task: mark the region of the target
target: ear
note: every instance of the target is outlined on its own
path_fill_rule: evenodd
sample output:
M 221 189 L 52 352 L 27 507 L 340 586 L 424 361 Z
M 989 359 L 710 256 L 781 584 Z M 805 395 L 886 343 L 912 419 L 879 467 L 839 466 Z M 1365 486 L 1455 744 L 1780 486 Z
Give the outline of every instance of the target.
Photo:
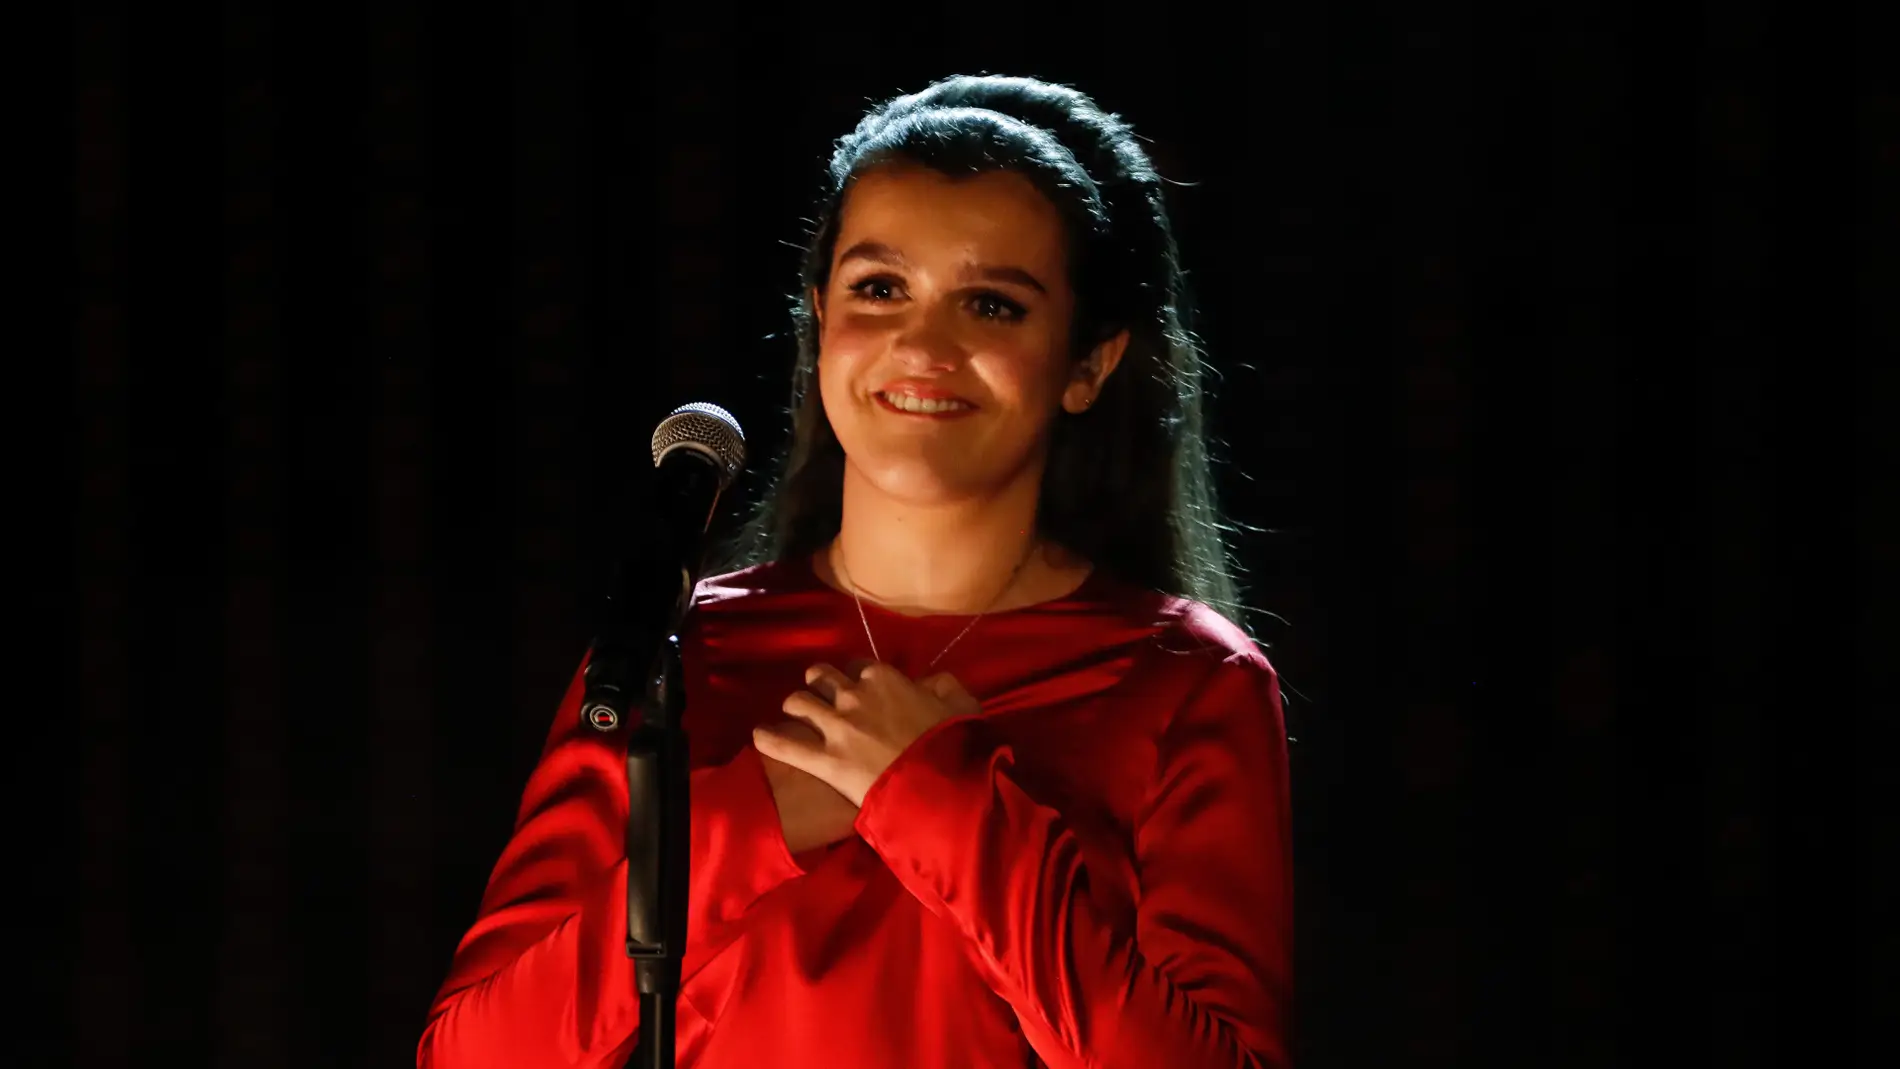
M 823 330 L 824 308 L 821 289 L 815 285 L 811 290 L 810 301 L 816 325 L 821 335 Z
M 1070 381 L 1063 394 L 1062 405 L 1065 410 L 1073 414 L 1084 412 L 1099 394 L 1103 384 L 1120 363 L 1130 339 L 1129 331 L 1124 329 L 1097 345 L 1086 359 L 1077 362 L 1072 369 Z

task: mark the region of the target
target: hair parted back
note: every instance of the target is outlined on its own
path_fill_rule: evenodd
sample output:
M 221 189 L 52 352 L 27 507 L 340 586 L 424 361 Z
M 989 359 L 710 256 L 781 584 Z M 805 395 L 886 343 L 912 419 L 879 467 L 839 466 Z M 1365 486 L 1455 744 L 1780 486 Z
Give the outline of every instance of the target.
M 827 285 L 844 197 L 854 177 L 882 164 L 911 162 L 954 176 L 1004 170 L 1028 177 L 1059 210 L 1069 230 L 1071 286 L 1076 296 L 1070 356 L 1084 360 L 1095 345 L 1125 328 L 1131 334 L 1121 363 L 1086 413 L 1058 413 L 1041 485 L 1037 519 L 1039 535 L 1085 557 L 1108 575 L 1136 585 L 1201 601 L 1246 628 L 1211 472 L 1203 414 L 1204 359 L 1192 331 L 1190 299 L 1162 196 L 1162 181 L 1129 125 L 1073 88 L 1022 77 L 955 76 L 877 106 L 836 143 L 825 177 L 792 311 L 798 348 L 791 390 L 792 435 L 772 484 L 717 561 L 717 572 L 818 552 L 837 534 L 841 523 L 844 453 L 825 415 L 817 383 L 818 331 L 811 295 Z

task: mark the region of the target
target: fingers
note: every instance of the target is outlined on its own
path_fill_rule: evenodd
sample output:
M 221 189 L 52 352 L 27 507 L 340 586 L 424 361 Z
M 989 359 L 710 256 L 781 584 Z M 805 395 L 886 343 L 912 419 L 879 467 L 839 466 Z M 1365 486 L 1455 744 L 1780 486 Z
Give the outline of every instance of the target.
M 752 734 L 754 749 L 764 758 L 769 758 L 791 768 L 819 778 L 828 764 L 822 737 L 808 725 L 795 720 L 787 720 L 755 727 Z M 772 770 L 768 768 L 768 780 L 773 776 Z
M 850 676 L 829 664 L 821 663 L 808 668 L 804 678 L 807 687 L 821 698 L 835 706 L 840 692 L 851 685 L 855 680 L 855 675 Z
M 781 707 L 785 714 L 807 723 L 822 736 L 828 736 L 842 718 L 830 702 L 807 690 L 798 690 L 787 696 Z
M 891 680 L 904 680 L 902 673 L 888 665 L 864 659 L 853 659 L 841 670 L 827 663 L 815 664 L 807 670 L 804 678 L 809 690 L 841 712 L 849 712 L 857 707 L 859 691 L 864 687 L 887 677 Z
M 824 738 L 810 723 L 794 718 L 788 718 L 759 726 L 755 731 L 769 734 L 792 745 L 823 748 Z
M 855 658 L 846 662 L 842 670 L 828 663 L 821 662 L 810 667 L 804 676 L 808 684 L 820 673 L 834 675 L 843 680 L 854 683 L 860 681 L 864 669 L 878 662 L 862 658 Z
M 761 752 L 807 770 L 812 761 L 825 753 L 826 739 L 822 731 L 807 719 L 789 716 L 785 718 L 756 726 L 752 733 L 755 746 Z
M 949 673 L 938 673 L 917 682 L 920 687 L 940 698 L 946 700 L 967 693 L 958 680 Z
M 918 686 L 936 697 L 952 710 L 955 715 L 970 715 L 980 710 L 980 704 L 954 676 L 948 673 L 939 673 L 919 681 Z

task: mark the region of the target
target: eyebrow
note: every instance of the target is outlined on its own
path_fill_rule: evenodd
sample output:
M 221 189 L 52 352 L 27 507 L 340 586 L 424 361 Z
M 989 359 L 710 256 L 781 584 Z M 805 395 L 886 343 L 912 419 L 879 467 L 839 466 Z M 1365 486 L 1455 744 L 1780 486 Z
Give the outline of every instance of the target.
M 967 265 L 958 273 L 961 279 L 1015 284 L 1045 295 L 1049 292 L 1046 287 L 1029 272 L 1019 267 L 999 265 Z M 852 260 L 858 260 L 903 268 L 909 267 L 909 263 L 898 249 L 875 241 L 864 241 L 853 245 L 838 258 L 839 267 Z

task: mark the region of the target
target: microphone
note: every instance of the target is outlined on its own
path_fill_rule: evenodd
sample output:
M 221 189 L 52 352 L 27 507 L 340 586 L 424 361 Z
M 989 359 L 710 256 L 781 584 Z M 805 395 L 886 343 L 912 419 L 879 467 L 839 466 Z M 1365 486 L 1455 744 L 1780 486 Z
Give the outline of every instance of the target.
M 615 731 L 644 690 L 644 680 L 634 678 L 635 668 L 644 670 L 689 607 L 701 565 L 703 541 L 719 498 L 745 464 L 744 435 L 736 419 L 725 409 L 711 403 L 691 403 L 677 408 L 658 424 L 650 443 L 656 470 L 650 506 L 642 518 L 649 533 L 637 563 L 619 558 L 612 567 L 586 674 L 582 713 L 585 722 L 603 733 Z

